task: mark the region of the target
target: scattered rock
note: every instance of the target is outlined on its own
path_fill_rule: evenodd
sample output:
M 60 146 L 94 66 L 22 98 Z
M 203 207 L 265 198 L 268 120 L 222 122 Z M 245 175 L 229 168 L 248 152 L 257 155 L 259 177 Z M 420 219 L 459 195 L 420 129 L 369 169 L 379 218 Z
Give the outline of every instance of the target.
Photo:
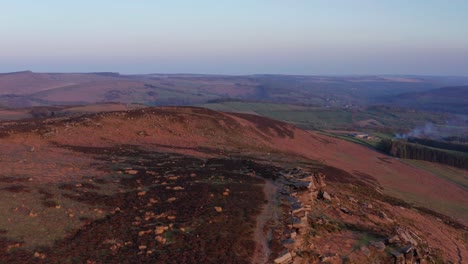
M 310 181 L 307 187 L 308 187 L 309 190 L 315 190 L 316 188 L 316 187 L 313 181 Z
M 297 233 L 295 232 L 291 232 L 290 234 L 290 238 L 294 239 L 297 235 Z
M 378 214 L 380 218 L 385 219 L 389 217 L 383 212 L 381 211 L 380 210 Z
M 394 251 L 393 253 L 392 251 L 392 255 L 394 259 L 394 263 L 397 264 L 405 264 L 405 258 L 403 253 L 397 251 Z
M 290 181 L 289 186 L 293 188 L 294 190 L 299 191 L 305 191 L 310 189 L 311 183 L 306 181 L 299 181 L 293 180 L 295 181 Z
M 405 247 L 400 250 L 401 253 L 407 254 L 412 252 L 413 250 L 413 246 L 409 245 Z
M 152 232 L 152 230 L 148 230 L 144 231 L 139 231 L 138 236 L 143 236 L 149 234 L 153 233 Z
M 158 214 L 160 215 L 155 215 L 154 218 L 157 219 L 163 218 L 167 217 L 167 214 L 163 212 L 164 213 Z
M 398 228 L 397 231 L 398 236 L 402 241 L 410 244 L 417 247 L 418 243 L 416 239 L 417 238 L 421 239 L 415 235 L 417 234 L 411 234 L 411 232 L 400 228 Z
M 385 249 L 386 248 L 385 243 L 378 241 L 380 242 L 374 242 L 370 243 L 370 245 L 369 246 L 380 252 L 383 252 Z
M 161 236 L 157 236 L 156 235 L 155 240 L 162 244 L 166 244 L 166 240 L 167 242 L 166 238 L 165 238 Z
M 286 253 L 274 260 L 274 263 L 279 264 L 290 263 L 288 262 L 292 261 L 292 257 L 291 253 L 288 252 Z
M 35 252 L 34 255 L 35 258 L 44 259 L 46 258 L 46 255 L 43 253 Z
M 136 133 L 140 136 L 149 136 L 149 134 L 145 131 L 139 131 Z
M 281 244 L 285 245 L 288 244 L 294 244 L 295 242 L 295 240 L 291 238 L 287 238 L 289 239 L 285 239 L 281 241 Z
M 344 213 L 350 215 L 352 214 L 351 211 L 350 211 L 346 208 L 345 207 L 341 207 L 340 210 Z
M 400 242 L 400 238 L 396 235 L 393 236 L 388 238 L 387 238 L 385 242 L 388 244 L 392 244 Z
M 168 230 L 168 227 L 166 226 L 157 226 L 155 230 L 155 234 L 160 235 L 164 233 L 164 232 Z
M 17 243 L 9 245 L 7 247 L 7 251 L 8 253 L 11 249 L 18 248 L 22 245 L 20 243 Z
M 331 196 L 326 192 L 323 193 L 323 198 L 326 200 L 331 200 Z
M 38 214 L 33 212 L 34 211 L 30 211 L 29 215 L 28 213 L 29 217 L 34 218 L 38 216 Z
M 379 210 L 378 216 L 381 218 L 386 220 L 390 222 L 394 222 L 394 220 L 388 217 L 384 212 L 380 211 Z
M 305 212 L 303 207 L 300 208 L 292 211 L 292 215 L 296 217 L 301 218 L 305 216 L 306 212 Z
M 314 176 L 313 174 L 314 179 L 317 184 L 317 186 L 323 187 L 326 186 L 325 182 L 325 178 L 326 176 L 324 174 L 320 173 L 314 173 Z
M 322 262 L 320 263 L 341 263 L 341 260 L 338 254 L 334 254 L 336 255 L 326 256 L 322 257 L 321 260 Z
M 296 264 L 300 264 L 311 263 L 310 261 L 298 256 L 295 256 L 294 259 L 295 260 L 291 263 Z
M 361 245 L 360 250 L 366 257 L 370 256 L 371 253 L 368 247 L 364 246 L 362 246 Z

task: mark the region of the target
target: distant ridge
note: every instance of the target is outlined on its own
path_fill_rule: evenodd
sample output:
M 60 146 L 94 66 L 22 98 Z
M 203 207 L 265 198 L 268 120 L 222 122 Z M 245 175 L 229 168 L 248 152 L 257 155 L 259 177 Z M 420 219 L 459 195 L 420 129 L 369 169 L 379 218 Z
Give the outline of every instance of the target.
M 103 76 L 118 77 L 122 75 L 118 72 L 91 72 L 86 74 L 91 74 Z
M 397 95 L 414 92 L 419 93 L 442 87 L 468 84 L 468 78 L 455 80 L 443 77 L 415 78 L 400 76 L 387 77 L 374 75 L 350 76 L 333 76 L 267 75 L 237 75 L 169 74 L 157 74 L 127 75 L 116 72 L 60 73 L 38 73 L 30 71 L 20 71 L 11 73 L 0 74 L 0 105 L 7 107 L 20 107 L 85 104 L 90 104 L 106 102 L 137 103 L 153 106 L 174 105 L 194 105 L 206 103 L 215 100 L 235 100 L 322 106 L 329 107 L 350 107 L 392 103 L 401 100 Z M 414 106 L 409 102 L 410 107 Z
M 33 74 L 33 72 L 29 70 L 27 70 L 23 71 L 10 72 L 4 73 L 0 73 L 0 75 L 9 75 L 24 74 Z
M 425 110 L 444 111 L 455 113 L 468 113 L 468 86 L 452 86 L 450 87 L 445 87 L 422 92 L 404 93 L 397 95 L 390 99 L 390 103 L 401 106 Z

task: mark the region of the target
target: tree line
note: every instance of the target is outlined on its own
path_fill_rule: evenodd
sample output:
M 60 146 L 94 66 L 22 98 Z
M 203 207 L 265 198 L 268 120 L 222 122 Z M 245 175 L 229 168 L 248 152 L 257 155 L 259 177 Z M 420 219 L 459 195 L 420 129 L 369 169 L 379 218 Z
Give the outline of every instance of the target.
M 408 142 L 422 144 L 420 145 L 425 145 L 431 147 L 443 149 L 454 150 L 454 151 L 467 152 L 468 154 L 468 144 L 460 144 L 452 142 L 448 142 L 436 140 L 425 138 L 418 138 L 410 137 L 409 139 L 408 137 Z
M 465 169 L 468 169 L 468 154 L 452 152 L 446 150 L 433 148 L 418 144 L 409 142 L 406 140 L 392 140 L 382 139 L 378 144 L 376 148 L 386 153 L 396 157 L 408 159 L 424 160 L 427 161 L 440 163 L 448 165 Z

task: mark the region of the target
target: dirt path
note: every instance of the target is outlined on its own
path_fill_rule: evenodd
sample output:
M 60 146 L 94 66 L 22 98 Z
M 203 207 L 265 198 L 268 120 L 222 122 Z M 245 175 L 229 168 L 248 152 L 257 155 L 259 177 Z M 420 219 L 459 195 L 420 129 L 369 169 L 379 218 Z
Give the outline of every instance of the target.
M 264 192 L 267 203 L 263 206 L 262 211 L 257 217 L 256 224 L 256 228 L 254 238 L 256 245 L 253 257 L 252 258 L 252 263 L 259 264 L 267 263 L 271 252 L 268 243 L 268 234 L 265 229 L 269 221 L 277 217 L 276 213 L 277 203 L 277 187 L 270 181 L 266 180 L 264 186 Z

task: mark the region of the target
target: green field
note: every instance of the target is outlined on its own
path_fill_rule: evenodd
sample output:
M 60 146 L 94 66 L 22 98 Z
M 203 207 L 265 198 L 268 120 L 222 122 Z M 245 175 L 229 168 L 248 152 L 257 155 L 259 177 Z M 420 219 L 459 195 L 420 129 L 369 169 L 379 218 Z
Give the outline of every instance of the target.
M 465 170 L 457 168 L 436 163 L 429 162 L 420 160 L 400 159 L 403 162 L 412 166 L 428 171 L 437 176 L 453 183 L 466 189 L 468 189 L 468 172 Z
M 352 109 L 295 105 L 253 102 L 233 101 L 205 104 L 199 106 L 219 111 L 234 112 L 252 113 L 291 123 L 305 129 L 316 130 L 354 130 L 359 129 L 370 132 L 385 132 L 383 133 L 403 131 L 407 130 L 430 123 L 435 125 L 446 126 L 446 120 L 458 119 L 462 120 L 465 117 L 442 113 L 438 113 L 419 111 L 401 109 L 382 106 L 376 106 L 364 108 L 354 108 Z

